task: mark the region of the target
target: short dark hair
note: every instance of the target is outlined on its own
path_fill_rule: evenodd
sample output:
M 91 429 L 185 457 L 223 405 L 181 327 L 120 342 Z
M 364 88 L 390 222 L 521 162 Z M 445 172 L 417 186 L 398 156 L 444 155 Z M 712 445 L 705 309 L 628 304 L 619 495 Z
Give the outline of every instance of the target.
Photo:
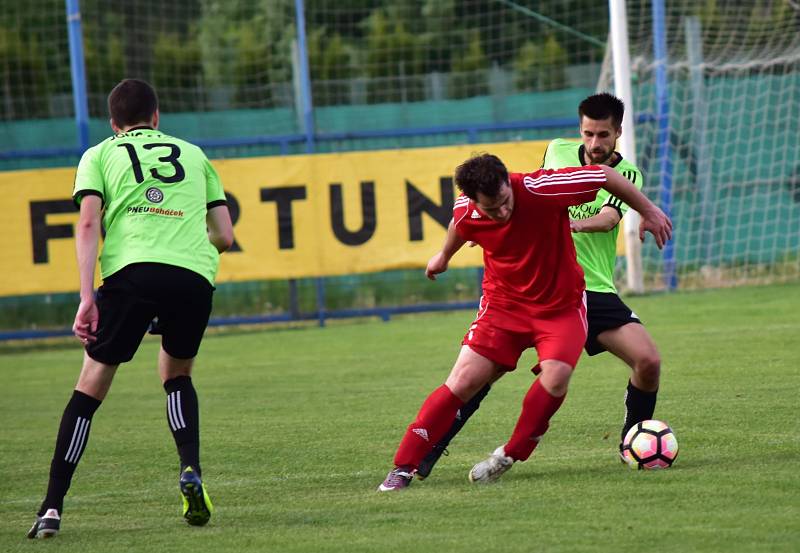
M 108 105 L 110 117 L 116 125 L 123 127 L 149 121 L 158 109 L 158 97 L 153 87 L 145 81 L 137 79 L 124 79 L 113 88 L 108 97 Z
M 594 120 L 603 120 L 611 117 L 612 125 L 616 128 L 620 128 L 622 124 L 624 113 L 624 103 L 617 97 L 609 93 L 598 93 L 585 98 L 580 104 L 578 110 L 579 118 L 582 122 L 583 115 Z
M 479 192 L 489 197 L 496 197 L 501 187 L 508 182 L 508 172 L 505 166 L 498 157 L 487 153 L 482 153 L 473 156 L 457 167 L 455 173 L 455 182 L 459 189 L 468 197 L 473 200 L 477 200 L 477 193 Z

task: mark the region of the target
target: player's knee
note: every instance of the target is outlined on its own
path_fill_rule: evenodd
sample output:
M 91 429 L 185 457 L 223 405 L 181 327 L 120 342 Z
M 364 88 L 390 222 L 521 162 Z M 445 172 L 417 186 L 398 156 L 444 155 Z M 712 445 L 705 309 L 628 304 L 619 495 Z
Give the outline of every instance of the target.
M 479 375 L 467 371 L 449 376 L 445 383 L 451 392 L 466 402 L 473 397 L 487 384 L 486 379 Z
M 659 354 L 656 352 L 652 352 L 637 359 L 634 366 L 634 370 L 638 375 L 640 380 L 649 384 L 657 384 L 659 380 L 660 374 L 661 360 Z
M 159 373 L 163 382 L 182 376 L 192 376 L 193 359 L 187 359 L 167 358 L 161 357 L 159 365 Z
M 564 362 L 556 361 L 545 361 L 540 363 L 541 369 L 541 383 L 550 394 L 558 397 L 564 395 L 567 391 L 570 379 L 574 368 Z

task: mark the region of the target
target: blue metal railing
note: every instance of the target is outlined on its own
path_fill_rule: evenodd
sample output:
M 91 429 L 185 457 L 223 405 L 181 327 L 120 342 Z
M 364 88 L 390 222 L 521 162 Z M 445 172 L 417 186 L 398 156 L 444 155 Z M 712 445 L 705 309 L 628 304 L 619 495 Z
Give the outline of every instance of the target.
M 325 307 L 325 277 L 316 282 L 317 311 L 312 313 L 301 313 L 291 310 L 285 314 L 257 316 L 216 318 L 209 321 L 209 326 L 270 323 L 316 320 L 323 325 L 325 320 L 352 317 L 379 317 L 385 321 L 395 314 L 462 309 L 472 309 L 477 307 L 477 300 L 469 302 L 435 303 L 404 306 L 329 310 Z M 313 136 L 316 143 L 353 139 L 408 137 L 464 133 L 470 143 L 477 142 L 482 132 L 577 128 L 577 119 L 567 118 L 555 118 L 532 121 L 521 121 L 505 123 L 473 125 L 456 125 L 420 128 L 398 129 L 383 131 L 364 131 L 341 133 L 318 133 Z M 235 139 L 198 140 L 194 142 L 204 148 L 245 146 L 250 145 L 280 145 L 282 151 L 289 152 L 290 145 L 306 143 L 307 137 L 303 134 L 251 137 Z M 0 152 L 0 159 L 42 159 L 80 154 L 79 148 L 51 148 L 37 150 Z M 71 335 L 71 329 L 31 329 L 16 331 L 0 332 L 0 341 L 7 340 L 65 336 Z M 636 123 L 651 123 L 658 120 L 653 114 L 644 113 L 637 116 Z M 482 270 L 478 269 L 477 277 L 480 284 L 482 276 Z
M 553 129 L 577 129 L 577 118 L 552 118 L 498 123 L 468 124 L 381 130 L 354 131 L 326 133 L 315 133 L 312 138 L 315 144 L 346 140 L 384 139 L 454 134 L 464 134 L 468 143 L 479 143 L 481 133 L 516 131 L 529 131 Z M 202 148 L 228 148 L 258 146 L 278 146 L 282 155 L 290 155 L 292 145 L 306 144 L 308 137 L 304 134 L 299 133 L 284 135 L 270 135 L 230 138 L 188 140 Z M 45 148 L 21 150 L 0 151 L 0 160 L 35 159 L 50 159 L 70 156 L 79 157 L 83 151 L 78 147 L 67 148 Z M 636 116 L 636 124 L 656 121 L 658 117 L 648 113 L 641 113 Z
M 478 142 L 481 133 L 520 130 L 537 130 L 571 128 L 577 128 L 577 119 L 569 118 L 560 118 L 502 123 L 471 124 L 396 129 L 326 133 L 315 133 L 312 138 L 315 144 L 346 140 L 412 137 L 451 134 L 464 134 L 470 143 Z M 229 148 L 255 146 L 279 146 L 282 155 L 289 155 L 291 145 L 307 144 L 307 136 L 302 133 L 285 135 L 271 135 L 215 139 L 198 139 L 189 141 L 203 148 Z M 78 147 L 66 148 L 46 148 L 0 152 L 0 160 L 27 159 L 48 159 L 69 156 L 79 157 L 83 151 Z M 640 116 L 638 120 L 647 120 L 647 116 Z
M 324 319 L 337 319 L 367 317 L 378 317 L 383 321 L 389 321 L 392 315 L 429 312 L 437 312 L 464 309 L 478 309 L 478 299 L 473 301 L 461 302 L 446 302 L 404 306 L 346 309 L 333 310 L 324 312 Z M 241 325 L 319 321 L 319 313 L 305 313 L 294 316 L 290 313 L 283 314 L 230 317 L 217 317 L 209 320 L 208 327 L 215 327 Z M 71 329 L 64 328 L 60 329 L 31 329 L 0 332 L 0 341 L 35 339 L 71 336 L 73 333 Z

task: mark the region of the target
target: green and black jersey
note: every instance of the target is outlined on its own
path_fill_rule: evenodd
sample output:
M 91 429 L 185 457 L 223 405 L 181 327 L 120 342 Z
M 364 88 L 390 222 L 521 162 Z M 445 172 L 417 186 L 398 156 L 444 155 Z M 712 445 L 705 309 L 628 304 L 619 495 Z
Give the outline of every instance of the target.
M 584 271 L 587 291 L 617 293 L 613 279 L 616 257 L 616 245 L 619 229 L 619 224 L 609 232 L 573 233 L 573 238 L 579 263 Z M 583 143 L 559 138 L 550 142 L 546 151 L 542 168 L 553 169 L 583 165 Z M 594 201 L 569 208 L 570 219 L 584 219 L 597 215 L 604 206 L 610 206 L 616 209 L 622 217 L 629 208 L 626 204 L 602 188 Z M 620 156 L 611 166 L 634 184 L 640 190 L 643 184 L 642 174 L 637 167 Z
M 206 225 L 207 209 L 226 204 L 224 192 L 216 172 L 200 148 L 183 140 L 169 136 L 148 127 L 141 127 L 111 137 L 84 152 L 78 167 L 73 194 L 76 204 L 86 195 L 96 195 L 102 198 L 104 206 L 103 222 L 106 234 L 100 258 L 102 275 L 104 279 L 126 266 L 137 262 L 154 262 L 182 267 L 203 275 L 213 286 L 219 263 L 219 253 L 209 240 Z

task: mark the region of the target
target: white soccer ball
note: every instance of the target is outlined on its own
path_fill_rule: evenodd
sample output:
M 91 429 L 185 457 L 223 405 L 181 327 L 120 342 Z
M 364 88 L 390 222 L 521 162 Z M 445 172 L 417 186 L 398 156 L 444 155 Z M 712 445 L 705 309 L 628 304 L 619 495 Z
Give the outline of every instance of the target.
M 679 450 L 677 440 L 673 431 L 666 423 L 656 420 L 647 420 L 636 424 L 629 430 L 624 439 L 621 452 L 624 459 L 632 469 L 659 469 L 671 467 L 676 458 Z

